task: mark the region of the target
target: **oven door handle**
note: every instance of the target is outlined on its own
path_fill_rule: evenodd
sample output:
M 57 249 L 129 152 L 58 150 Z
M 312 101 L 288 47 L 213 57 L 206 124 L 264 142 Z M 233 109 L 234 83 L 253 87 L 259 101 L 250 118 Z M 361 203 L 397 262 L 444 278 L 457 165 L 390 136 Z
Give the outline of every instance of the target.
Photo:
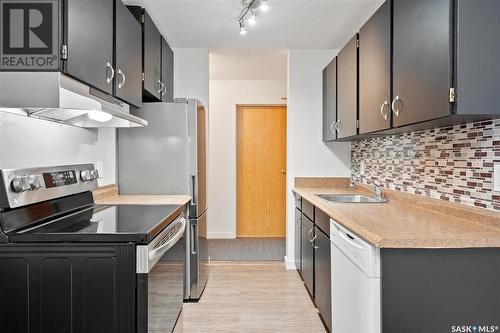
M 160 258 L 164 254 L 181 238 L 184 233 L 186 225 L 186 220 L 183 216 L 179 221 L 182 225 L 176 233 L 175 235 L 171 236 L 169 240 L 162 245 L 149 252 L 148 256 L 150 261 L 153 261 Z

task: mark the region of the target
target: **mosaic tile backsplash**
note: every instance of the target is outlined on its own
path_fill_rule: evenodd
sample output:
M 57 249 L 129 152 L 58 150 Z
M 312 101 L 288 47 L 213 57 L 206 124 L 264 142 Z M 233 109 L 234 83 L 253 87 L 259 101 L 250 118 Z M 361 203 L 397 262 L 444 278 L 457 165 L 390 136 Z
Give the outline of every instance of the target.
M 493 172 L 495 163 L 500 163 L 500 119 L 498 119 L 441 128 L 383 137 L 352 141 L 352 174 L 353 178 L 366 184 L 371 184 L 375 180 L 380 181 L 383 186 L 388 188 L 462 204 L 500 211 L 500 192 L 493 192 Z

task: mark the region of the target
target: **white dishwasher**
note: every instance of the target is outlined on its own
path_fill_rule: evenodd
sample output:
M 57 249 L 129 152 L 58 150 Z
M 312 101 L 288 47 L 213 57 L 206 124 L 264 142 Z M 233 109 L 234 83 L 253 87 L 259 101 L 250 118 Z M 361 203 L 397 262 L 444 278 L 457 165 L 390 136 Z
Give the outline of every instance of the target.
M 381 299 L 380 290 L 381 286 L 380 271 L 380 250 L 364 241 L 334 221 L 330 220 L 331 259 L 332 321 L 332 333 L 381 333 Z

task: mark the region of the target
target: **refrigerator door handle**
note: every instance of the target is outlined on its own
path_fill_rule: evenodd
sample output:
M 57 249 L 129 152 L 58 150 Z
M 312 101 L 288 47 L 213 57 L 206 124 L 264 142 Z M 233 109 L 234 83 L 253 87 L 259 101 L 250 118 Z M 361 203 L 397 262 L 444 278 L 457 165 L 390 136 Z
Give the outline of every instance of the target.
M 192 199 L 192 203 L 193 205 L 197 205 L 197 198 L 196 181 L 196 175 L 191 175 L 191 187 Z
M 197 233 L 197 223 L 192 223 L 191 226 L 191 231 L 190 233 L 191 237 L 190 241 L 191 247 L 191 253 L 192 255 L 196 255 L 197 254 L 197 250 L 196 245 L 198 236 Z

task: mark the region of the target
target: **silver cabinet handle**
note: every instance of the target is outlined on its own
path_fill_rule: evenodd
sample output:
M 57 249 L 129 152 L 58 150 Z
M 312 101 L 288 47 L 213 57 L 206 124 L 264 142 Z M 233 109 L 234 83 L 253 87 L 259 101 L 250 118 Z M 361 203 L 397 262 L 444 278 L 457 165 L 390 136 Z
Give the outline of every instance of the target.
M 108 73 L 108 69 L 110 69 L 111 73 L 111 76 L 107 76 L 107 74 L 106 75 L 106 81 L 109 85 L 113 79 L 115 75 L 115 71 L 109 62 L 107 62 L 106 66 L 106 70 Z
M 311 228 L 308 233 L 308 239 L 311 233 L 312 231 L 313 233 L 313 228 Z M 311 241 L 311 239 L 308 240 Z
M 126 81 L 126 77 L 124 73 L 120 70 L 122 69 L 118 69 L 117 73 L 122 77 L 122 79 L 120 83 L 118 84 L 118 88 L 121 89 L 124 85 Z
M 394 100 L 392 101 L 391 108 L 393 112 L 396 116 L 399 116 L 401 110 L 396 109 L 396 102 L 400 102 L 401 100 L 400 96 L 396 96 Z
M 162 93 L 163 89 L 163 83 L 160 81 L 158 81 L 159 85 L 160 89 L 159 87 L 158 93 Z
M 340 132 L 342 128 L 341 127 L 341 120 L 338 120 L 335 126 L 337 133 L 341 133 Z
M 165 95 L 167 91 L 167 88 L 165 84 L 163 82 L 162 85 L 163 86 L 162 89 L 162 95 Z
M 389 102 L 387 100 L 381 105 L 380 110 L 380 112 L 383 118 L 386 120 L 388 119 L 388 114 L 384 112 L 384 108 L 387 107 L 388 109 L 389 105 Z
M 331 129 L 332 134 L 335 134 L 334 126 L 336 126 L 336 122 L 332 122 L 330 126 L 330 131 Z
M 317 235 L 316 235 L 311 239 L 309 240 L 312 245 L 313 243 L 317 237 Z

